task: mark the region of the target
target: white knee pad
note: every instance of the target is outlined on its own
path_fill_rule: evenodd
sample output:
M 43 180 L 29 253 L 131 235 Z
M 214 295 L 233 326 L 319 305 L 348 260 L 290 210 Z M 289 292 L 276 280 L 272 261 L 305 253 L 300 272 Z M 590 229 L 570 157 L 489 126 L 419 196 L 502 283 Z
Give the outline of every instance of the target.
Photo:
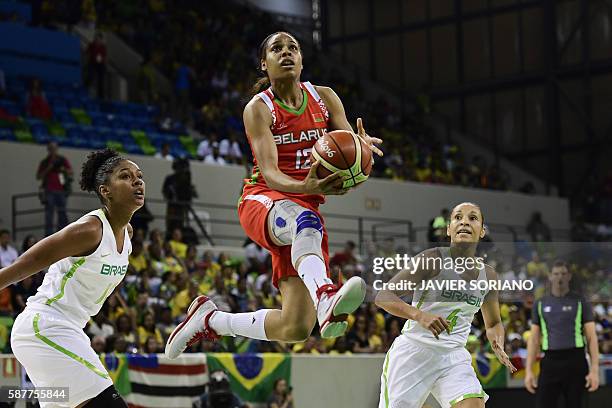
M 323 226 L 320 218 L 315 212 L 297 204 L 290 200 L 280 200 L 275 202 L 268 216 L 268 223 L 272 238 L 278 245 L 292 245 L 291 253 L 292 263 L 295 267 L 298 259 L 305 255 L 313 254 L 318 256 L 323 260 L 322 247 L 321 249 L 322 242 Z

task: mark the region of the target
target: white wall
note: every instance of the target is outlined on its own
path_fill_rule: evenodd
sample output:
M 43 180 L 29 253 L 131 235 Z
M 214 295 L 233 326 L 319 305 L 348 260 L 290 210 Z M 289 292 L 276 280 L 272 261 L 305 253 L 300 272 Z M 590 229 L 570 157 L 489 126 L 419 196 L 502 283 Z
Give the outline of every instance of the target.
M 327 227 L 357 231 L 357 217 L 378 217 L 401 221 L 412 220 L 414 227 L 425 227 L 430 219 L 438 214 L 441 208 L 452 206 L 463 201 L 474 201 L 482 207 L 487 222 L 491 224 L 502 224 L 524 227 L 534 211 L 541 211 L 544 220 L 552 227 L 569 229 L 569 210 L 567 200 L 555 197 L 531 196 L 513 192 L 501 192 L 449 186 L 433 186 L 429 184 L 373 179 L 343 197 L 330 197 L 323 209 L 323 215 L 336 214 L 352 217 L 348 220 L 340 220 L 327 216 Z M 39 162 L 47 154 L 44 146 L 4 142 L 0 142 L 0 167 L 3 171 L 0 180 L 0 187 L 3 193 L 0 197 L 0 227 L 11 227 L 11 195 L 37 191 L 35 172 Z M 219 167 L 192 162 L 193 181 L 200 196 L 198 201 L 233 206 L 229 209 L 207 209 L 212 219 L 237 221 L 236 205 L 246 171 L 240 166 Z M 165 176 L 171 173 L 171 162 L 143 156 L 132 157 L 143 170 L 147 186 L 147 198 L 162 199 L 161 188 Z M 88 151 L 76 149 L 60 149 L 60 153 L 66 156 L 71 162 L 75 171 L 74 190 L 78 190 L 78 174 Z M 88 199 L 73 197 L 69 200 L 69 207 L 85 211 L 98 206 L 97 199 Z M 241 226 L 213 224 L 213 235 L 241 235 Z M 347 239 L 356 239 L 354 232 L 331 232 L 331 241 L 341 242 Z M 20 225 L 42 224 L 43 214 L 20 217 Z M 157 215 L 165 214 L 165 204 L 150 204 L 150 210 Z M 510 236 L 499 231 L 493 230 L 493 238 L 499 241 L 509 240 Z M 41 208 L 36 199 L 32 199 L 19 210 Z M 402 226 L 391 226 L 385 230 L 402 232 L 406 229 Z M 373 220 L 364 224 L 365 231 L 370 232 Z M 156 221 L 154 227 L 163 227 L 162 221 Z M 76 214 L 70 214 L 71 219 L 76 218 Z M 221 244 L 233 244 L 220 240 Z
M 293 354 L 292 359 L 292 383 L 296 407 L 339 407 L 368 408 L 377 407 L 380 388 L 380 379 L 385 355 L 381 354 L 352 356 L 334 356 L 322 355 L 318 356 Z

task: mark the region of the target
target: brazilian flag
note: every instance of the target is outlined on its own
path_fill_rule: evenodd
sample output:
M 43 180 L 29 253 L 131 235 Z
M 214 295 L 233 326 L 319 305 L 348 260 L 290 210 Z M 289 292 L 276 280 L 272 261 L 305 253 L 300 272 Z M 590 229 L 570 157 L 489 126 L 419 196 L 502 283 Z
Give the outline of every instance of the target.
M 100 359 L 107 370 L 116 388 L 120 395 L 125 396 L 131 393 L 131 383 L 129 377 L 127 356 L 123 354 L 101 354 Z
M 477 355 L 472 354 L 472 365 L 482 386 L 484 389 L 491 388 L 503 388 L 507 387 L 507 370 L 505 366 L 499 362 L 493 353 L 480 353 Z
M 228 375 L 230 379 L 231 388 L 242 400 L 252 402 L 266 402 L 272 391 L 274 383 L 278 378 L 284 378 L 290 385 L 291 358 L 289 354 L 275 353 L 267 353 L 257 354 L 247 353 L 243 354 L 221 353 L 209 353 L 207 356 L 207 363 L 209 372 L 217 370 L 224 370 Z

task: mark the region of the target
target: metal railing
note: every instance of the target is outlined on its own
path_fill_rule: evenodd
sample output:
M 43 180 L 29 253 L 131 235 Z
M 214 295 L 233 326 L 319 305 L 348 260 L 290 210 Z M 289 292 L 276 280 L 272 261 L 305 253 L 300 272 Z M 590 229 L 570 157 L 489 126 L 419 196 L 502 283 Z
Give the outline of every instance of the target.
M 356 241 L 360 253 L 364 253 L 365 245 L 368 241 L 377 242 L 390 238 L 406 243 L 427 243 L 428 226 L 415 227 L 411 220 L 380 217 L 364 217 L 323 212 L 326 226 L 330 239 L 329 244 L 330 248 L 342 248 L 348 240 Z M 238 219 L 237 207 L 233 205 L 192 201 L 187 209 L 193 218 L 188 222 L 195 222 L 194 229 L 199 240 L 207 242 L 212 246 L 222 243 L 233 246 L 242 246 L 246 238 Z M 38 194 L 34 192 L 12 195 L 12 230 L 15 238 L 21 234 L 44 231 L 44 208 L 38 200 Z M 526 226 L 493 223 L 486 224 L 494 240 L 500 242 L 531 241 Z M 71 195 L 68 203 L 75 202 L 74 198 L 79 198 L 82 205 L 66 208 L 70 219 L 76 219 L 70 215 L 80 216 L 91 209 L 100 206 L 97 197 L 91 194 L 78 192 Z M 146 202 L 154 221 L 165 223 L 168 219 L 165 213 L 167 201 L 160 199 L 147 198 Z M 551 231 L 553 241 L 569 242 L 571 237 L 568 229 L 553 229 Z M 205 211 L 213 215 L 203 221 L 198 217 L 198 211 Z M 84 205 L 83 198 L 91 200 L 91 205 Z M 31 216 L 41 214 L 34 221 Z
M 412 222 L 407 220 L 379 217 L 363 217 L 323 212 L 326 228 L 330 236 L 329 247 L 334 248 L 344 247 L 346 241 L 351 240 L 355 241 L 361 252 L 368 240 L 376 241 L 390 237 L 411 240 L 414 236 Z M 240 247 L 246 238 L 238 219 L 236 204 L 232 205 L 192 201 L 189 205 L 188 210 L 197 226 L 196 232 L 198 239 L 206 241 L 212 245 L 222 241 L 228 241 Z M 37 192 L 28 193 L 16 194 L 11 197 L 12 206 L 11 213 L 13 235 L 17 237 L 25 233 L 44 232 L 44 207 L 39 201 Z M 70 215 L 79 216 L 100 205 L 96 196 L 88 193 L 76 192 L 69 195 L 68 205 L 76 201 L 82 204 L 73 207 L 69 206 L 65 209 L 70 219 L 76 219 Z M 153 217 L 153 221 L 168 221 L 167 215 L 163 212 L 167 205 L 167 200 L 147 198 L 146 203 Z M 197 213 L 202 210 L 214 215 L 204 220 L 199 218 Z M 222 228 L 212 228 L 209 232 L 205 225 L 218 226 Z M 37 213 L 41 216 L 33 218 Z M 92 205 L 87 205 L 90 199 Z
M 489 232 L 495 241 L 506 242 L 531 241 L 531 238 L 526 226 L 519 225 L 499 224 L 492 224 L 486 223 Z M 571 242 L 570 229 L 562 229 L 554 228 L 550 230 L 553 242 Z M 418 242 L 427 241 L 427 238 L 422 239 L 422 236 L 427 234 L 429 230 L 429 226 L 424 226 L 422 227 L 415 227 L 412 229 L 413 235 L 413 241 Z

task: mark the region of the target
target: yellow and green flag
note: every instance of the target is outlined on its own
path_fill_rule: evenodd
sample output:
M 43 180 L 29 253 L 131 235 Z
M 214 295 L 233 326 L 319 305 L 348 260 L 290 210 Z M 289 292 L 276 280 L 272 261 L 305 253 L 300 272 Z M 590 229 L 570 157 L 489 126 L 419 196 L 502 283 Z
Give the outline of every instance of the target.
M 291 358 L 289 354 L 273 353 L 252 354 L 250 353 L 241 354 L 223 353 L 209 353 L 207 356 L 207 363 L 209 372 L 217 370 L 224 370 L 229 376 L 232 389 L 243 400 L 251 402 L 266 402 L 272 391 L 274 383 L 278 378 L 283 378 L 290 384 Z
M 507 385 L 507 371 L 506 367 L 502 365 L 492 353 L 479 353 L 478 355 L 472 354 L 472 365 L 482 386 L 484 389 L 491 388 L 505 388 Z
M 132 389 L 128 369 L 128 360 L 126 355 L 122 354 L 103 354 L 99 357 L 107 370 L 116 388 L 120 395 L 125 396 L 131 393 Z

